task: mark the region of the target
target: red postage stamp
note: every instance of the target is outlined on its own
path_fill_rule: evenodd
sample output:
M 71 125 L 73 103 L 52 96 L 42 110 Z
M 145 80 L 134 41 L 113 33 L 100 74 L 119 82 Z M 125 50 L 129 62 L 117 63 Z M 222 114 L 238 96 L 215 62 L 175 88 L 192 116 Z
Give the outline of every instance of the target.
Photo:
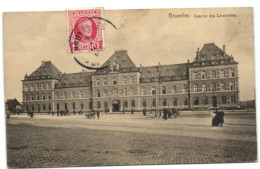
M 93 9 L 71 10 L 67 11 L 68 20 L 69 42 L 70 53 L 78 52 L 82 52 L 101 51 L 104 47 L 103 29 L 102 16 L 103 9 L 99 8 L 98 8 Z

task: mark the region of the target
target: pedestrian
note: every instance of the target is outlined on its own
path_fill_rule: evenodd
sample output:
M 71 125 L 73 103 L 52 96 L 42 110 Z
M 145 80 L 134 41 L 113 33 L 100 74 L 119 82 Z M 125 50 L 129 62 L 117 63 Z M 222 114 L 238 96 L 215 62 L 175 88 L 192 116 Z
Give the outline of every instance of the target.
M 223 127 L 224 119 L 224 115 L 225 115 L 223 111 L 221 109 L 220 107 L 218 113 L 220 126 Z
M 57 116 L 59 116 L 59 110 L 57 110 Z
M 180 112 L 178 108 L 177 107 L 177 111 L 176 114 L 177 112 L 177 117 L 181 116 L 180 115 Z
M 144 107 L 143 111 L 143 115 L 146 116 L 146 109 Z
M 99 121 L 100 112 L 101 111 L 97 110 L 97 117 Z
M 134 114 L 134 111 L 132 107 L 131 112 L 131 114 Z
M 168 110 L 168 118 L 171 118 L 172 114 L 171 110 L 169 108 Z
M 167 109 L 165 107 L 163 110 L 163 119 L 166 120 L 167 120 Z
M 219 126 L 219 118 L 218 109 L 215 109 L 217 110 L 213 112 L 211 116 L 212 118 L 212 126 Z
M 30 114 L 30 118 L 33 118 L 34 116 L 33 110 Z

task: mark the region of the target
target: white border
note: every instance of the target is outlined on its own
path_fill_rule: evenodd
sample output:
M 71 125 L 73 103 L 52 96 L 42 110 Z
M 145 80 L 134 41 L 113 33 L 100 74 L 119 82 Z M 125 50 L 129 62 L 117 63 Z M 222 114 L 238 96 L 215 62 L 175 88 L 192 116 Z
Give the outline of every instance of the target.
M 130 0 L 126 1 L 118 0 L 87 0 L 65 0 L 61 1 L 45 0 L 6 0 L 2 0 L 0 3 L 0 8 L 1 12 L 33 11 L 66 11 L 66 9 L 79 8 L 90 8 L 99 6 L 104 8 L 105 10 L 112 9 L 138 9 L 161 8 L 191 8 L 214 7 L 254 7 L 254 27 L 255 43 L 256 85 L 256 93 L 257 103 L 260 103 L 258 99 L 260 89 L 259 82 L 260 66 L 260 62 L 257 57 L 260 49 L 256 47 L 259 45 L 259 35 L 260 25 L 259 27 L 260 19 L 259 17 L 260 9 L 259 1 L 255 0 L 210 0 L 162 0 L 152 1 Z M 0 99 L 0 109 L 1 107 L 0 116 L 0 131 L 1 129 L 0 135 L 1 141 L 0 145 L 1 153 L 1 158 L 0 168 L 6 168 L 6 162 L 7 164 L 6 155 L 5 126 L 5 121 L 4 104 L 5 100 L 4 95 L 4 71 L 3 44 L 3 15 L 2 13 L 0 30 L 1 34 L 1 45 L 0 49 L 1 57 L 0 70 L 1 74 L 0 85 L 1 92 Z M 156 165 L 150 166 L 127 166 L 123 168 L 144 168 L 148 169 L 152 168 L 177 168 L 177 169 L 190 167 L 189 168 L 203 169 L 212 168 L 226 168 L 224 167 L 240 169 L 245 168 L 260 168 L 260 163 L 258 162 L 256 163 L 250 163 L 222 164 L 218 164 L 210 165 L 212 164 L 188 165 L 168 165 L 160 166 Z M 121 165 L 116 167 L 104 167 L 107 168 L 122 168 Z M 258 133 L 257 131 L 258 140 L 259 142 L 259 127 L 257 127 Z M 257 115 L 257 120 L 259 124 L 259 115 Z M 259 151 L 259 145 L 258 147 L 258 153 Z M 88 168 L 86 167 L 80 167 L 83 168 Z M 100 167 L 94 167 L 97 168 L 102 168 Z

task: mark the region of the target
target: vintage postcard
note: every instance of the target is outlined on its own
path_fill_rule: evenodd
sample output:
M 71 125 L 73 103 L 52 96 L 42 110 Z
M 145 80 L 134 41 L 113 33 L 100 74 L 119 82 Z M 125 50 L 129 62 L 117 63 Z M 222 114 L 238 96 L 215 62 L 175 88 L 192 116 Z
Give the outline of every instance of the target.
M 227 163 L 257 162 L 254 48 L 253 8 L 247 7 L 233 8 L 160 9 L 106 10 L 102 8 L 87 8 L 50 12 L 7 12 L 3 14 L 5 88 L 7 159 L 8 167 L 17 168 L 106 166 L 184 164 Z

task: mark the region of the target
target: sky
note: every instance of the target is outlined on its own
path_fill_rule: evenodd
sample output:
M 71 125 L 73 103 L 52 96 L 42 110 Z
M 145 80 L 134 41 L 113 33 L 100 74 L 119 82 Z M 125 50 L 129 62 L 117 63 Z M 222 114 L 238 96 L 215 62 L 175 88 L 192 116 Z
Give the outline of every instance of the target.
M 113 23 L 118 29 L 114 29 L 110 24 L 105 23 L 104 36 L 105 47 L 103 51 L 99 53 L 98 58 L 92 52 L 72 53 L 69 52 L 67 16 L 66 11 L 48 12 L 32 12 L 4 13 L 4 47 L 5 99 L 16 98 L 22 102 L 22 81 L 26 73 L 30 74 L 40 66 L 43 60 L 50 60 L 60 71 L 68 73 L 80 72 L 83 68 L 74 61 L 74 57 L 78 57 L 80 61 L 97 59 L 100 63 L 104 63 L 116 50 L 127 50 L 130 57 L 136 65 L 150 66 L 159 64 L 172 64 L 185 63 L 188 59 L 192 62 L 195 57 L 197 48 L 202 48 L 204 43 L 214 43 L 221 48 L 224 43 L 226 46 L 226 53 L 232 55 L 238 63 L 239 78 L 240 100 L 249 100 L 254 99 L 255 77 L 254 46 L 253 19 L 252 8 L 208 8 L 198 9 L 163 9 L 141 10 L 103 10 L 103 17 Z M 234 14 L 236 17 L 195 18 L 194 15 L 208 15 L 212 15 L 223 14 Z M 169 18 L 169 13 L 176 15 L 183 13 L 189 15 L 189 18 Z

